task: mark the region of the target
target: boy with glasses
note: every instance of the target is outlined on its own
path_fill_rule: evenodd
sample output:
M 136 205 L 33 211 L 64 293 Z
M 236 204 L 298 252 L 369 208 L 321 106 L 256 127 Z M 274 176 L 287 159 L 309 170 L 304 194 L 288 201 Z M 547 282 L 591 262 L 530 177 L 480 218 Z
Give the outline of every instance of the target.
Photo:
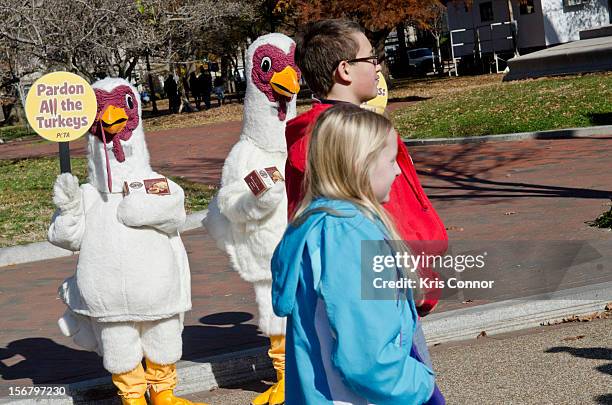
M 315 98 L 311 109 L 288 122 L 285 131 L 288 153 L 285 176 L 288 201 L 288 216 L 290 221 L 303 196 L 303 182 L 309 133 L 317 118 L 323 111 L 335 104 L 345 102 L 359 105 L 377 96 L 378 73 L 381 69 L 378 57 L 360 25 L 348 20 L 330 19 L 318 21 L 307 26 L 296 38 L 295 60 Z M 426 195 L 419 181 L 411 158 L 399 135 L 397 160 L 402 173 L 395 181 L 392 187 L 390 201 L 384 205 L 402 236 L 409 244 L 414 253 L 443 254 L 447 248 L 448 237 L 444 225 Z M 426 316 L 437 304 L 440 293 L 438 289 L 431 289 L 417 307 L 420 316 Z M 422 277 L 433 279 L 439 277 L 432 269 L 422 268 Z
M 296 42 L 295 60 L 315 98 L 312 109 L 287 122 L 285 133 L 288 153 L 285 175 L 288 204 L 288 215 L 290 222 L 303 197 L 303 182 L 310 131 L 319 115 L 334 104 L 349 103 L 359 105 L 377 96 L 377 75 L 380 70 L 379 59 L 359 24 L 350 21 L 333 19 L 315 22 L 299 33 Z M 394 181 L 388 202 L 384 205 L 400 234 L 415 254 L 442 255 L 447 249 L 448 237 L 444 226 L 421 186 L 412 161 L 404 144 L 398 135 L 398 145 L 397 162 L 402 172 Z M 425 291 L 424 297 L 416 303 L 419 316 L 426 316 L 438 303 L 440 290 L 434 288 Z M 414 343 L 421 349 L 422 356 L 429 363 L 427 350 L 422 333 L 418 333 Z M 421 278 L 437 279 L 439 275 L 430 268 L 420 268 Z

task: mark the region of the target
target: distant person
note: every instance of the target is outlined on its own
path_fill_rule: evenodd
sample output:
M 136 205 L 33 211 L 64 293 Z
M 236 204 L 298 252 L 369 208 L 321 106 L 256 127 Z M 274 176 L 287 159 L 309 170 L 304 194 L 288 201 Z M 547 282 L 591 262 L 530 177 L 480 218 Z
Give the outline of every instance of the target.
M 191 91 L 189 83 L 188 78 L 187 76 L 182 76 L 181 79 L 183 89 L 184 97 L 188 99 L 190 91 Z
M 196 75 L 195 71 L 189 75 L 189 85 L 196 107 L 199 111 L 200 108 L 201 98 L 200 84 Z
M 211 108 L 211 100 L 212 82 L 212 78 L 210 72 L 206 70 L 202 67 L 200 71 L 202 71 L 198 79 L 199 83 L 199 87 L 201 94 L 202 101 L 203 101 L 207 110 Z
M 222 76 L 217 76 L 214 80 L 214 91 L 217 97 L 218 102 L 218 106 L 221 106 L 223 102 L 224 96 L 224 80 Z
M 169 104 L 169 111 L 172 113 L 177 113 L 180 105 L 180 101 L 179 97 L 177 84 L 172 74 L 170 73 L 164 82 L 164 90 L 168 98 Z

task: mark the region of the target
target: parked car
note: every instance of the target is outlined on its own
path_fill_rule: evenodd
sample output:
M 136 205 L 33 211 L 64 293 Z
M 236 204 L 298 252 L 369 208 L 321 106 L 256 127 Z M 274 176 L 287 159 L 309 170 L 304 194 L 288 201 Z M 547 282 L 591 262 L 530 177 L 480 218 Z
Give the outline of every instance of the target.
M 416 48 L 408 51 L 409 67 L 410 72 L 416 74 L 425 74 L 434 70 L 434 55 L 431 49 L 427 48 Z

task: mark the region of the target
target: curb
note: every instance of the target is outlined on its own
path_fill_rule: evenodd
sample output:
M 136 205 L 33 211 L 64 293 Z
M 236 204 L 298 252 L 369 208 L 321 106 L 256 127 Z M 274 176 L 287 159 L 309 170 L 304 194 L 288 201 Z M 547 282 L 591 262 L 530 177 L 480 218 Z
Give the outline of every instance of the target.
M 423 320 L 423 328 L 429 346 L 452 341 L 474 339 L 483 330 L 491 335 L 539 326 L 544 322 L 557 320 L 574 315 L 583 315 L 598 311 L 602 311 L 612 295 L 612 282 L 598 284 L 528 297 L 444 312 L 430 315 Z M 220 387 L 274 377 L 274 371 L 267 355 L 267 346 L 211 357 L 195 361 L 180 361 L 178 365 L 179 385 L 176 390 L 177 395 L 185 395 L 207 391 Z M 68 395 L 51 399 L 25 399 L 0 398 L 0 404 L 11 403 L 22 405 L 29 404 L 55 404 L 59 405 L 80 404 L 116 404 L 116 389 L 108 376 L 66 385 Z
M 612 125 L 607 125 L 603 126 L 597 126 L 581 128 L 572 128 L 542 131 L 505 134 L 446 138 L 422 139 L 415 139 L 403 138 L 404 144 L 408 146 L 447 145 L 448 144 L 461 144 L 480 143 L 498 141 L 539 140 L 569 139 L 574 138 L 586 138 L 607 135 L 612 135 Z
M 0 250 L 0 268 L 7 266 L 58 258 L 70 256 L 78 254 L 78 253 L 55 246 L 47 241 L 37 242 L 28 244 L 2 248 Z M 188 215 L 184 224 L 180 229 L 180 232 L 186 232 L 201 227 L 203 219 L 206 217 L 208 210 L 203 210 Z
M 192 361 L 180 361 L 177 365 L 177 370 L 179 383 L 174 393 L 178 395 L 185 395 L 212 390 L 221 386 L 229 386 L 248 381 L 254 381 L 264 379 L 273 379 L 275 375 L 271 362 L 267 355 L 268 346 L 254 348 Z M 56 405 L 87 404 L 117 404 L 117 390 L 109 376 L 77 382 L 65 385 L 67 395 L 53 397 L 16 399 L 11 397 L 0 398 L 0 404 L 8 403 L 21 405 L 32 404 L 51 404 Z
M 573 315 L 583 315 L 602 310 L 612 297 L 612 282 L 597 284 L 527 297 L 480 305 L 474 307 L 432 314 L 423 319 L 423 329 L 429 345 L 434 344 L 466 339 L 475 338 L 484 330 L 488 335 L 509 332 L 517 330 L 540 326 L 545 322 L 557 320 Z

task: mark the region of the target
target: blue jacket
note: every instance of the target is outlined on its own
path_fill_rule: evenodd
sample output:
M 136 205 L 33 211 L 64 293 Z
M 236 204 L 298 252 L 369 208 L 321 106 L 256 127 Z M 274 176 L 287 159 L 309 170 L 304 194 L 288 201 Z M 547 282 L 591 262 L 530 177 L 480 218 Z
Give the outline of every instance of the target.
M 423 404 L 430 398 L 434 389 L 434 374 L 431 369 L 411 356 L 412 341 L 417 323 L 417 313 L 410 295 L 402 294 L 399 299 L 385 300 L 361 300 L 361 242 L 367 240 L 385 240 L 383 228 L 365 216 L 351 202 L 321 198 L 314 201 L 307 210 L 324 207 L 328 211 L 316 211 L 298 225 L 290 225 L 275 252 L 272 261 L 272 300 L 275 313 L 280 317 L 288 316 L 286 343 L 286 404 L 375 404 L 380 405 Z M 390 250 L 380 254 L 392 254 Z

